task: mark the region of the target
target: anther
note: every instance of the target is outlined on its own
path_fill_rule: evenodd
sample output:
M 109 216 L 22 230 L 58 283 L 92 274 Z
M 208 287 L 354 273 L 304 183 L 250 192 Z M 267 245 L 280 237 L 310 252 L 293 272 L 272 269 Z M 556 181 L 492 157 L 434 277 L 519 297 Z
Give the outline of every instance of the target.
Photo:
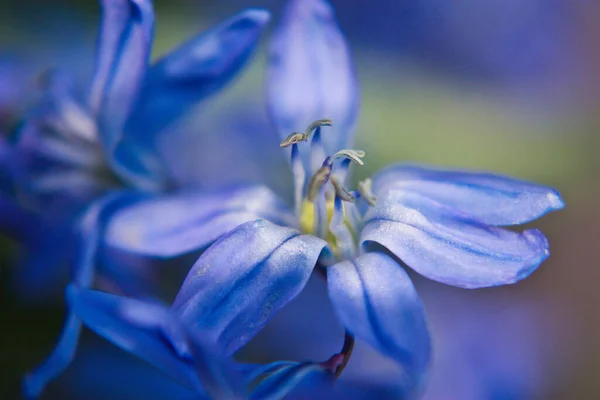
M 331 181 L 333 185 L 337 196 L 344 201 L 352 203 L 356 201 L 356 199 L 352 194 L 351 192 L 346 189 L 343 185 L 335 176 L 331 176 Z
M 307 141 L 310 137 L 313 131 L 317 128 L 321 126 L 332 126 L 332 120 L 328 119 L 322 119 L 315 121 L 309 125 L 304 133 L 294 132 L 289 135 L 280 143 L 280 147 L 284 148 L 296 143 Z
M 341 150 L 334 154 L 333 158 L 335 159 L 340 158 L 346 158 L 351 160 L 357 164 L 361 166 L 365 165 L 361 158 L 365 156 L 365 152 L 361 150 L 345 149 Z
M 358 188 L 359 192 L 361 195 L 365 200 L 369 206 L 374 206 L 376 205 L 377 197 L 373 194 L 372 189 L 372 179 L 368 178 L 364 180 L 360 182 L 359 181 Z
M 304 133 L 300 133 L 296 132 L 289 135 L 280 143 L 280 147 L 283 148 L 287 147 L 296 143 L 302 142 L 303 141 L 307 141 L 308 139 Z
M 316 171 L 309 181 L 307 192 L 307 201 L 314 202 L 322 187 L 328 180 L 332 170 L 330 165 L 324 165 Z

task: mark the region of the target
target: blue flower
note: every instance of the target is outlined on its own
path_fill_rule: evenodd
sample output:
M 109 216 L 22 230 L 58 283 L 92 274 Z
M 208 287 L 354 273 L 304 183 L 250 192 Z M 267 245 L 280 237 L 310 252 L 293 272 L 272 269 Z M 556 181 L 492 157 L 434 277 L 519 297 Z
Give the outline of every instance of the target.
M 185 191 L 187 182 L 176 181 L 171 174 L 171 161 L 162 156 L 161 144 L 167 137 L 174 139 L 179 132 L 171 129 L 173 124 L 196 104 L 218 91 L 233 79 L 247 63 L 269 18 L 269 12 L 257 9 L 247 9 L 208 31 L 193 38 L 149 66 L 149 61 L 154 25 L 154 14 L 151 0 L 103 0 L 101 25 L 99 34 L 94 75 L 88 87 L 81 90 L 62 72 L 50 72 L 43 79 L 45 90 L 39 104 L 25 119 L 10 153 L 10 165 L 19 198 L 26 199 L 23 206 L 37 210 L 45 229 L 37 236 L 41 239 L 31 251 L 40 256 L 33 265 L 44 265 L 46 271 L 55 271 L 56 265 L 49 264 L 55 251 L 62 255 L 77 250 L 72 279 L 77 286 L 87 287 L 92 284 L 97 260 L 107 252 L 101 240 L 106 217 L 116 209 L 157 193 Z M 73 356 L 80 329 L 79 320 L 70 314 L 57 348 L 48 361 L 26 377 L 25 390 L 28 397 L 37 397 L 47 382 L 63 370 Z M 130 278 L 131 272 L 125 264 L 117 271 L 121 276 L 120 285 L 136 285 L 138 281 Z M 65 230 L 68 240 L 57 240 L 57 227 Z
M 404 367 L 407 391 L 420 387 L 430 359 L 430 340 L 421 301 L 403 265 L 435 281 L 464 288 L 476 288 L 509 284 L 529 276 L 549 254 L 548 242 L 541 232 L 532 228 L 521 232 L 502 228 L 529 222 L 564 205 L 558 193 L 553 189 L 488 173 L 443 170 L 410 165 L 394 165 L 359 183 L 357 191 L 345 188 L 351 162 L 363 166 L 364 151 L 349 149 L 358 107 L 358 90 L 347 45 L 337 25 L 330 5 L 322 0 L 291 0 L 273 37 L 269 53 L 267 99 L 270 116 L 290 157 L 295 193 L 295 207 L 290 211 L 264 187 L 242 188 L 210 197 L 203 196 L 156 198 L 119 210 L 107 223 L 107 243 L 134 252 L 165 257 L 204 247 L 252 213 L 270 222 L 247 223 L 226 234 L 201 257 L 189 273 L 172 307 L 182 315 L 195 314 L 194 324 L 206 329 L 226 354 L 231 354 L 245 344 L 265 325 L 271 315 L 299 293 L 315 267 L 327 277 L 330 298 L 338 316 L 348 332 L 342 352 L 334 359 L 338 375 L 349 359 L 354 335 Z

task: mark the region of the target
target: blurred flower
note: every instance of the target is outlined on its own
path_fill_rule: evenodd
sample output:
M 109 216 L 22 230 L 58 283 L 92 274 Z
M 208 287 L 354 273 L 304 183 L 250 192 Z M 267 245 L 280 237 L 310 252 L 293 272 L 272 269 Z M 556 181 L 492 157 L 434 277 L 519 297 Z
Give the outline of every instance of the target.
M 152 65 L 148 65 L 154 26 L 154 15 L 151 0 L 104 0 L 94 76 L 84 94 L 64 73 L 50 72 L 43 81 L 45 89 L 42 99 L 25 120 L 9 157 L 9 162 L 19 198 L 50 221 L 42 235 L 51 246 L 31 249 L 42 254 L 45 249 L 56 251 L 64 248 L 56 236 L 56 228 L 65 226 L 68 234 L 76 237 L 78 255 L 74 263 L 73 282 L 82 287 L 91 286 L 94 275 L 94 266 L 103 247 L 100 239 L 107 215 L 115 209 L 157 192 L 181 190 L 181 182 L 175 182 L 170 175 L 168 162 L 162 158 L 158 146 L 163 135 L 177 136 L 169 127 L 195 104 L 217 92 L 235 77 L 248 61 L 269 18 L 267 11 L 252 9 L 244 11 L 206 32 L 191 39 Z M 56 351 L 40 368 L 26 376 L 25 391 L 30 398 L 38 396 L 47 382 L 62 371 L 72 358 L 79 335 L 80 322 L 70 314 Z M 113 278 L 120 276 L 131 278 L 125 264 Z M 137 285 L 134 279 L 120 279 L 119 285 Z M 55 265 L 45 264 L 46 269 L 52 269 Z
M 329 361 L 338 375 L 345 368 L 356 336 L 395 361 L 404 369 L 403 390 L 408 391 L 420 388 L 429 362 L 430 342 L 423 309 L 417 292 L 398 259 L 429 279 L 458 287 L 473 288 L 511 284 L 529 275 L 549 254 L 547 240 L 541 232 L 532 228 L 520 233 L 500 227 L 523 224 L 564 206 L 556 190 L 488 173 L 459 172 L 404 165 L 391 166 L 370 179 L 360 183 L 357 192 L 345 188 L 350 162 L 363 166 L 364 151 L 348 149 L 360 101 L 348 50 L 328 3 L 321 0 L 291 1 L 271 42 L 268 70 L 268 109 L 282 140 L 281 147 L 290 148 L 295 194 L 295 212 L 288 209 L 266 187 L 247 187 L 211 196 L 156 198 L 138 202 L 117 212 L 107 225 L 107 243 L 125 250 L 153 256 L 172 256 L 200 248 L 221 237 L 192 267 L 172 307 L 205 331 L 228 354 L 232 354 L 257 334 L 273 314 L 301 291 L 315 267 L 327 276 L 330 297 L 337 314 L 347 330 L 345 347 Z M 249 222 L 228 231 L 253 214 L 265 220 Z M 302 147 L 310 139 L 312 145 Z

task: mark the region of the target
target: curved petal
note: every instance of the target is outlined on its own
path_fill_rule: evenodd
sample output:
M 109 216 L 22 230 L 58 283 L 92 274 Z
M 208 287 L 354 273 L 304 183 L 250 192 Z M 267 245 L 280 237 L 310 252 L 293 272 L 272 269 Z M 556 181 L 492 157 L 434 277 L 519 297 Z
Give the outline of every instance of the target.
M 102 12 L 102 17 L 97 44 L 95 73 L 90 87 L 89 102 L 91 110 L 98 114 L 103 125 L 103 138 L 108 149 L 112 149 L 122 133 L 123 126 L 138 97 L 140 88 L 146 71 L 152 43 L 154 24 L 154 13 L 151 0 L 101 0 Z
M 97 114 L 100 136 L 108 159 L 113 169 L 124 179 L 134 185 L 145 188 L 155 188 L 164 184 L 164 175 L 162 165 L 149 153 L 141 148 L 129 149 L 118 145 L 122 139 L 126 124 L 140 96 L 141 88 L 148 64 L 153 36 L 154 22 L 154 13 L 151 0 L 102 0 L 102 23 L 98 40 L 96 69 L 90 90 L 89 100 L 91 111 Z M 135 168 L 128 165 L 134 151 L 139 154 L 134 158 L 141 161 Z M 140 175 L 139 166 L 143 165 L 144 171 Z
M 149 145 L 154 143 L 154 136 L 191 108 L 196 103 L 219 90 L 231 81 L 246 64 L 258 44 L 260 36 L 270 17 L 269 11 L 257 9 L 248 9 L 234 16 L 208 31 L 196 36 L 160 60 L 148 70 L 140 99 L 128 124 L 125 140 L 129 139 Z
M 189 272 L 173 304 L 173 308 L 186 321 L 209 332 L 213 341 L 228 354 L 232 354 L 249 341 L 273 317 L 276 312 L 296 296 L 306 284 L 321 252 L 327 243 L 317 237 L 302 235 L 294 229 L 281 227 L 262 220 L 243 224 L 223 237 L 207 250 L 203 254 Z
M 394 359 L 405 369 L 410 386 L 419 386 L 423 378 L 430 359 L 430 339 L 425 318 L 424 310 L 418 295 L 410 279 L 402 267 L 390 257 L 381 253 L 368 253 L 350 261 L 341 262 L 327 269 L 328 290 L 331 301 L 338 316 L 347 329 L 385 355 Z
M 395 165 L 381 171 L 374 177 L 373 184 L 374 193 L 383 197 L 387 191 L 398 189 L 409 192 L 417 193 L 443 204 L 486 224 L 493 225 L 516 225 L 533 220 L 549 212 L 563 208 L 564 204 L 559 194 L 555 189 L 494 174 L 463 171 L 456 171 L 428 168 L 412 165 Z
M 520 233 L 485 225 L 436 202 L 427 197 L 414 193 L 399 191 L 393 191 L 378 199 L 378 205 L 367 212 L 360 242 L 374 241 L 386 247 L 410 267 L 426 277 L 450 285 L 467 288 L 475 288 L 513 283 L 528 276 L 549 255 L 548 242 L 540 231 L 533 229 Z
M 84 290 L 74 286 L 70 286 L 67 293 L 68 302 L 73 312 L 86 326 L 116 345 L 129 352 L 149 362 L 179 382 L 201 392 L 202 388 L 194 369 L 193 364 L 189 362 L 191 358 L 183 358 L 177 349 L 181 346 L 180 338 L 187 337 L 184 329 L 176 318 L 167 307 L 160 304 L 153 304 L 106 293 L 90 290 Z M 165 327 L 169 327 L 171 332 L 165 334 Z M 173 335 L 179 338 L 172 341 Z
M 225 233 L 246 222 L 264 218 L 278 224 L 295 226 L 295 219 L 279 198 L 268 189 L 261 186 L 252 186 L 211 194 L 190 192 L 150 199 L 133 205 L 115 214 L 108 227 L 106 241 L 111 245 L 129 251 L 159 257 L 170 257 L 205 247 Z
M 286 398 L 298 385 L 307 386 L 319 386 L 324 380 L 330 379 L 333 384 L 333 374 L 319 365 L 314 363 L 304 362 L 306 363 L 291 363 L 288 365 L 284 365 L 270 372 L 268 376 L 254 389 L 250 396 L 249 400 L 276 400 Z
M 302 132 L 314 121 L 325 118 L 332 119 L 334 124 L 322 138 L 328 155 L 348 146 L 351 140 L 359 102 L 357 85 L 347 44 L 336 22 L 332 7 L 325 0 L 292 0 L 285 11 L 271 42 L 269 50 L 268 71 L 267 103 L 270 116 L 282 139 L 294 132 Z M 302 151 L 308 151 L 310 146 L 301 146 Z

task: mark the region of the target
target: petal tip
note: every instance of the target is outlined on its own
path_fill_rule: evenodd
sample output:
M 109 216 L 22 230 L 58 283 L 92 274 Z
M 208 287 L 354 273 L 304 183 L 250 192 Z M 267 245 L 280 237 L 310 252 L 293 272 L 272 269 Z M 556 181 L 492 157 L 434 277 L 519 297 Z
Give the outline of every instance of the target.
M 549 207 L 552 210 L 559 210 L 564 208 L 565 204 L 563 199 L 559 192 L 555 189 L 552 189 L 548 192 L 547 196 Z
M 251 20 L 260 25 L 264 25 L 268 23 L 271 19 L 271 14 L 268 10 L 260 8 L 251 8 L 246 10 L 242 13 L 241 17 Z

